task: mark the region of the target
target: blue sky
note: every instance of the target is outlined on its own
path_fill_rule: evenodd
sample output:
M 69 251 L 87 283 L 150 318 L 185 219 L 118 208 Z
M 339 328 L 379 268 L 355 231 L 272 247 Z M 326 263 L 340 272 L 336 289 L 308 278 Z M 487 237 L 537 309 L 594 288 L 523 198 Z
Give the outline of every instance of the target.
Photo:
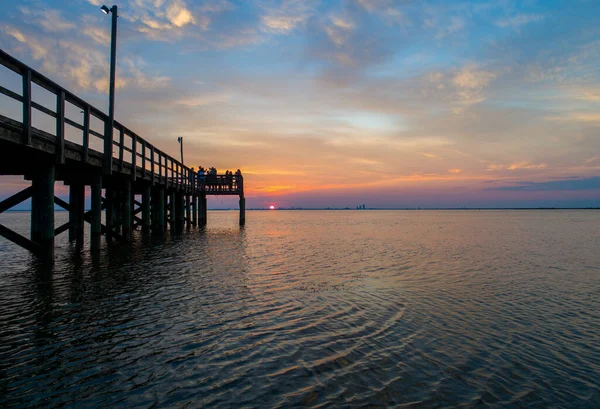
M 250 208 L 275 203 L 285 206 L 355 206 L 362 202 L 374 207 L 519 206 L 600 206 L 600 24 L 600 1 L 517 1 L 505 0 L 465 1 L 355 0 L 327 1 L 125 0 L 119 2 L 117 118 L 175 157 L 178 136 L 184 136 L 187 164 L 245 171 Z M 0 38 L 2 48 L 98 106 L 106 110 L 110 19 L 100 12 L 101 0 L 1 2 L 0 7 Z M 0 188 L 5 195 L 18 188 L 21 181 L 4 178 Z M 0 70 L 1 85 L 14 88 L 14 77 Z M 14 115 L 15 108 L 0 102 L 3 115 Z

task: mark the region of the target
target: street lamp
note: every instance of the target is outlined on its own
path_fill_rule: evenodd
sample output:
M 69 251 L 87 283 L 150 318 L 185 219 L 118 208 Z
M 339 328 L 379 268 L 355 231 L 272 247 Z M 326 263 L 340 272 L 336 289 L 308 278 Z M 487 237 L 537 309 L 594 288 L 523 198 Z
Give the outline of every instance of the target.
M 112 13 L 111 49 L 110 66 L 110 77 L 109 100 L 109 118 L 105 125 L 104 151 L 105 155 L 104 162 L 105 168 L 105 173 L 110 174 L 112 170 L 112 155 L 113 143 L 114 121 L 114 106 L 115 84 L 116 58 L 117 23 L 118 11 L 117 5 L 113 5 L 110 9 L 104 4 L 101 8 L 102 12 L 107 15 Z

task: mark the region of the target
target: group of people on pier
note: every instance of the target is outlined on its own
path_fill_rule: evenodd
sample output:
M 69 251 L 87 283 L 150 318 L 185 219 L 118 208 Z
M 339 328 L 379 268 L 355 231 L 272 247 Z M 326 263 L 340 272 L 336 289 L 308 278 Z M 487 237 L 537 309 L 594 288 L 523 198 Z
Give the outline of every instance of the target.
M 224 175 L 218 175 L 216 167 L 211 167 L 207 169 L 199 165 L 197 172 L 192 166 L 190 176 L 190 182 L 194 183 L 197 182 L 198 186 L 201 190 L 218 191 L 222 191 L 224 192 L 237 190 L 241 182 L 242 175 L 240 168 L 234 173 L 227 169 Z

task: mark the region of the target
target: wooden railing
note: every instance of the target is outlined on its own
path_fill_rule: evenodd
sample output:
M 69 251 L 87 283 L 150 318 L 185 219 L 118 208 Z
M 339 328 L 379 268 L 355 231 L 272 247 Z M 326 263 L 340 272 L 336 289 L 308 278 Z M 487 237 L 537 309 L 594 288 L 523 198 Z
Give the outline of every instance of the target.
M 29 146 L 32 142 L 32 113 L 34 109 L 55 119 L 56 127 L 55 139 L 56 164 L 65 164 L 65 123 L 82 131 L 82 161 L 87 163 L 90 150 L 90 138 L 95 137 L 103 140 L 103 159 L 107 174 L 113 171 L 113 160 L 117 163 L 117 171 L 123 171 L 125 163 L 132 165 L 131 177 L 134 182 L 137 176 L 137 170 L 141 170 L 142 178 L 177 188 L 192 190 L 196 188 L 195 178 L 191 177 L 193 171 L 174 158 L 161 151 L 118 121 L 114 121 L 114 135 L 118 135 L 118 140 L 109 141 L 107 125 L 109 116 L 35 70 L 0 49 L 0 63 L 12 71 L 20 75 L 22 79 L 22 95 L 0 86 L 0 93 L 22 103 L 22 144 Z M 54 111 L 32 100 L 32 84 L 36 84 L 56 96 L 56 107 Z M 82 124 L 65 116 L 67 102 L 81 110 L 83 115 Z M 90 128 L 90 120 L 93 116 L 104 124 L 104 134 Z M 126 153 L 132 158 L 128 163 L 125 158 Z
M 197 188 L 202 191 L 215 194 L 224 193 L 222 194 L 230 193 L 237 194 L 243 191 L 243 177 L 240 175 L 218 175 L 208 174 L 206 175 L 201 175 L 197 177 L 198 183 Z

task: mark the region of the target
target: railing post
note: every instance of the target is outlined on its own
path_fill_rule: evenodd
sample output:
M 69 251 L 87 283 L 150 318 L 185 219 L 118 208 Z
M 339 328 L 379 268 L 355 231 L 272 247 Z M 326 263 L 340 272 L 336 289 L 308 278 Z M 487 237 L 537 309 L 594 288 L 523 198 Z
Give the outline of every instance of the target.
M 134 182 L 136 180 L 137 154 L 137 138 L 136 134 L 131 134 L 132 140 L 132 171 L 131 178 Z
M 104 174 L 108 175 L 112 174 L 113 148 L 113 123 L 112 118 L 105 118 L 104 143 L 104 159 L 103 157 L 104 165 Z
M 142 179 L 145 179 L 146 173 L 146 144 L 145 140 L 142 140 L 141 143 L 141 147 L 142 147 L 141 151 L 142 157 L 141 165 L 142 169 Z
M 150 165 L 151 169 L 151 184 L 154 185 L 155 181 L 155 157 L 154 148 L 151 144 L 150 149 L 151 161 Z
M 84 126 L 83 135 L 83 147 L 82 154 L 84 162 L 87 162 L 89 153 L 89 141 L 90 119 L 90 108 L 87 104 L 84 108 L 83 128 Z
M 65 139 L 64 131 L 65 117 L 65 94 L 64 90 L 60 90 L 57 94 L 56 122 L 56 162 L 59 164 L 65 164 L 64 138 Z
M 119 142 L 119 170 L 121 171 L 123 170 L 124 162 L 124 142 L 125 136 L 124 127 L 120 127 Z
M 27 145 L 31 145 L 31 121 L 32 117 L 31 104 L 31 71 L 27 68 L 22 75 L 22 79 L 23 113 L 22 119 L 23 127 L 23 138 L 22 142 Z

